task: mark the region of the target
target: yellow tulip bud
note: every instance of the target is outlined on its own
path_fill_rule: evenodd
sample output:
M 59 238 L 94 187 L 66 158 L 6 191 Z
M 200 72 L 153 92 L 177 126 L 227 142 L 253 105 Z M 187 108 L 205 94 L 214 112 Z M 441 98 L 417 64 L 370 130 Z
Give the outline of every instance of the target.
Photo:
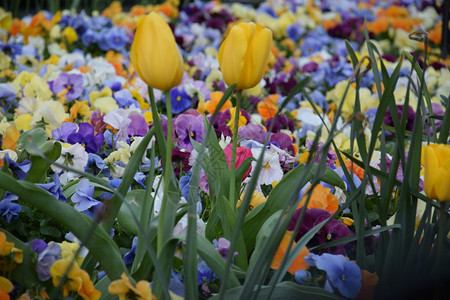
M 218 58 L 224 81 L 229 85 L 237 83 L 236 89 L 238 90 L 251 88 L 257 85 L 260 81 L 265 72 L 272 44 L 272 32 L 268 29 L 251 22 L 249 23 L 241 23 L 232 27 L 228 35 L 223 42 L 219 50 Z
M 146 82 L 149 87 L 156 88 L 165 91 L 167 91 L 176 86 L 181 82 L 184 70 L 184 63 L 171 29 L 164 19 L 158 13 L 152 12 L 139 21 L 130 52 L 130 58 L 133 65 L 141 79 Z
M 425 171 L 424 176 L 424 188 L 425 192 L 429 198 L 437 199 L 440 201 L 450 201 L 450 187 L 449 183 L 450 173 L 450 145 L 438 144 L 431 144 L 422 148 L 422 163 L 424 166 Z

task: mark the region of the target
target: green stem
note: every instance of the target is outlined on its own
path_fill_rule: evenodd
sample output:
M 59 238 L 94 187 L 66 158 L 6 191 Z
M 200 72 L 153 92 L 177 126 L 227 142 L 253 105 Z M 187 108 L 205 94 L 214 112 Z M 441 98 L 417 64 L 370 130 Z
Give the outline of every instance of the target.
M 438 229 L 437 249 L 437 253 L 434 270 L 434 276 L 433 274 L 434 279 L 440 279 L 442 274 L 443 267 L 445 264 L 443 261 L 442 256 L 444 245 L 445 234 L 446 228 L 446 219 L 447 215 L 445 202 L 440 202 L 439 228 Z M 444 287 L 442 283 L 444 281 L 440 281 L 435 291 L 434 295 L 434 299 L 443 299 L 441 298 L 444 294 Z
M 235 193 L 236 193 L 235 189 L 236 183 L 235 185 L 236 169 L 236 156 L 237 146 L 238 132 L 239 122 L 240 110 L 242 94 L 242 90 L 238 90 L 237 92 L 236 107 L 234 121 L 234 125 L 232 141 L 232 153 L 230 170 L 231 170 L 230 182 L 229 199 L 230 201 L 234 201 L 234 206 L 232 207 L 235 207 L 237 201 L 237 197 L 235 197 Z
M 172 146 L 172 115 L 171 98 L 168 92 L 166 95 L 166 104 L 167 112 L 166 112 L 168 120 L 167 127 L 167 132 L 166 155 L 163 166 L 164 190 L 163 201 L 162 201 L 159 219 L 158 233 L 157 238 L 157 254 L 160 255 L 161 251 L 166 240 L 170 239 L 170 236 L 165 236 L 164 232 L 168 232 L 164 228 L 165 218 L 164 218 L 167 206 L 169 191 L 169 183 L 171 180 L 171 176 L 172 162 L 171 158 Z

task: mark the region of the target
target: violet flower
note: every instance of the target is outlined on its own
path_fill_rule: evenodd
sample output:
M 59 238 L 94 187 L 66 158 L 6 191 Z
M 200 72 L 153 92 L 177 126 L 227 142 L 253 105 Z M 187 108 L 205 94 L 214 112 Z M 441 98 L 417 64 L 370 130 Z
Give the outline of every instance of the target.
M 328 242 L 342 238 L 350 235 L 350 231 L 347 226 L 346 226 L 335 219 L 332 219 L 320 229 L 307 244 L 308 248 L 324 244 Z M 326 210 L 315 208 L 306 209 L 303 219 L 295 238 L 296 242 L 305 234 L 314 227 L 332 215 Z M 345 244 L 319 250 L 320 253 L 345 254 Z M 288 226 L 288 230 L 294 230 L 298 219 L 301 213 L 302 209 L 298 209 L 294 214 Z
M 52 85 L 54 93 L 58 94 L 66 89 L 67 93 L 64 96 L 69 100 L 73 100 L 78 98 L 82 94 L 83 90 L 83 76 L 80 74 L 60 73 L 58 77 L 54 80 Z
M 78 131 L 70 134 L 67 138 L 67 142 L 73 144 L 79 143 L 79 144 L 83 145 L 88 153 L 98 153 L 100 146 L 102 146 L 104 141 L 104 137 L 102 133 L 94 135 L 94 128 L 91 124 L 87 123 L 80 123 L 78 126 Z
M 127 132 L 129 136 L 145 136 L 145 135 L 148 131 L 149 130 L 148 125 L 145 119 L 145 117 L 139 114 L 132 114 L 127 117 L 131 120 L 131 122 L 127 128 Z
M 263 126 L 251 123 L 246 124 L 246 125 L 239 127 L 238 132 L 239 137 L 243 138 L 244 139 L 252 140 L 256 141 L 260 143 L 264 143 L 265 138 L 267 134 L 267 132 L 265 131 Z
M 188 114 L 182 114 L 177 117 L 174 121 L 176 137 L 180 148 L 190 152 L 194 149 L 191 143 L 190 138 L 200 143 L 201 143 L 205 132 L 204 127 L 203 115 L 195 116 Z
M 46 281 L 51 278 L 50 269 L 54 262 L 59 259 L 59 256 L 61 252 L 60 246 L 56 243 L 51 242 L 47 245 L 44 240 L 38 239 L 33 239 L 29 244 L 33 250 L 38 254 L 36 265 L 36 270 L 38 277 L 41 281 Z
M 63 123 L 62 123 L 61 127 L 53 130 L 52 133 L 52 138 L 56 141 L 60 141 L 67 142 L 68 140 L 68 136 L 77 131 L 78 127 L 77 124 L 70 122 L 65 122 Z
M 412 131 L 414 123 L 415 113 L 412 107 L 408 105 L 407 111 L 406 131 Z M 394 126 L 394 123 L 392 117 L 391 111 L 388 109 L 385 114 L 384 121 L 385 125 L 392 126 Z M 400 121 L 402 117 L 402 113 L 403 111 L 404 105 L 398 105 L 396 106 L 397 110 L 398 120 Z M 389 134 L 393 134 L 393 132 L 388 130 L 386 132 Z
M 266 128 L 269 132 L 269 130 L 274 133 L 278 132 L 282 129 L 287 129 L 291 131 L 292 133 L 294 130 L 294 124 L 293 120 L 288 118 L 288 117 L 283 114 L 280 114 L 276 119 L 270 118 L 266 120 Z M 272 122 L 274 122 L 274 123 L 271 129 L 271 126 Z
M 331 150 L 331 146 L 329 146 L 327 157 L 326 162 L 327 160 L 327 166 L 332 166 L 337 158 L 337 157 L 336 153 Z M 324 147 L 324 143 L 323 142 L 319 142 L 315 150 L 315 158 L 314 162 L 317 163 L 320 161 L 322 154 L 322 148 Z M 308 139 L 306 142 L 306 146 L 309 150 L 310 152 L 312 151 L 313 141 L 312 139 Z

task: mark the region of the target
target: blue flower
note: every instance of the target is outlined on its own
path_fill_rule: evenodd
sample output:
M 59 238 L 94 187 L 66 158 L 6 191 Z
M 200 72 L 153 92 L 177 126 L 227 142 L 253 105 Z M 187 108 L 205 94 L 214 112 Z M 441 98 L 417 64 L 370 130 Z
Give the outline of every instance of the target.
M 88 29 L 82 36 L 82 43 L 86 46 L 88 46 L 92 44 L 97 42 L 98 38 L 98 34 L 90 29 Z
M 315 266 L 319 269 L 325 271 L 327 274 L 327 285 L 333 289 L 337 288 L 341 295 L 348 298 L 355 298 L 358 294 L 361 288 L 361 281 L 362 277 L 360 268 L 357 264 L 351 261 L 347 260 L 345 256 L 341 255 L 334 255 L 325 253 L 320 256 L 310 253 L 310 257 L 305 257 L 305 261 L 311 266 Z
M 183 297 L 184 297 L 184 285 L 182 281 L 182 275 L 172 269 L 171 272 L 171 277 L 169 287 L 170 291 L 171 291 L 177 295 Z
M 305 30 L 300 24 L 296 23 L 293 23 L 295 24 L 292 24 L 286 28 L 287 37 L 290 39 L 295 41 L 296 43 L 300 38 L 305 32 Z
M 120 108 L 127 108 L 133 105 L 134 103 L 135 107 L 140 107 L 139 103 L 133 98 L 133 96 L 130 91 L 126 89 L 123 89 L 116 92 L 115 91 L 114 97 L 116 101 Z
M 105 37 L 105 42 L 106 42 L 109 49 L 112 49 L 118 52 L 120 52 L 125 49 L 125 46 L 131 41 L 128 37 L 129 35 L 126 28 L 117 26 L 115 26 L 106 32 Z
M 20 163 L 19 164 L 12 159 L 11 158 L 10 159 L 8 154 L 6 154 L 4 158 L 5 159 L 7 160 L 8 166 L 18 178 L 20 180 L 24 180 L 28 175 L 28 173 L 31 168 L 31 163 L 32 162 L 27 159 Z
M 7 221 L 8 225 L 9 224 L 11 220 L 16 219 L 18 218 L 18 214 L 21 210 L 21 206 L 19 204 L 11 202 L 17 200 L 19 197 L 16 195 L 9 192 L 6 192 L 3 199 L 0 202 L 0 216 Z
M 128 266 L 132 264 L 135 257 L 136 251 L 137 246 L 138 238 L 139 237 L 135 236 L 132 241 L 132 247 L 129 251 L 124 254 L 123 260 L 125 264 L 126 265 Z
M 35 185 L 45 190 L 52 195 L 52 196 L 61 201 L 67 201 L 62 189 L 59 177 L 57 173 L 55 173 L 53 178 L 53 182 L 48 183 L 44 184 L 37 184 Z
M 88 179 L 83 179 L 79 181 L 75 194 L 71 197 L 73 203 L 74 201 L 75 205 L 74 208 L 79 211 L 85 211 L 89 209 L 94 206 L 101 204 L 101 202 L 93 198 L 94 188 L 94 186 L 90 186 L 90 183 Z
M 203 285 L 201 284 L 207 283 L 211 281 L 215 280 L 216 276 L 215 275 L 212 271 L 207 265 L 206 262 L 202 261 L 198 264 L 197 272 L 198 270 L 198 285 Z
M 190 108 L 191 108 L 192 103 L 191 98 L 186 92 L 183 87 L 181 90 L 174 88 L 170 91 L 170 96 L 172 107 L 172 113 L 175 114 L 179 114 L 185 111 Z M 164 104 L 166 100 L 164 98 Z

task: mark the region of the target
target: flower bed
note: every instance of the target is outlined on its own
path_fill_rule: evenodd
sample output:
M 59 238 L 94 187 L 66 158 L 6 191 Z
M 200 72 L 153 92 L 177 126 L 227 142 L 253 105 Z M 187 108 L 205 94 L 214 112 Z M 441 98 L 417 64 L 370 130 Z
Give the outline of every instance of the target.
M 125 12 L 118 1 L 92 15 L 65 10 L 52 13 L 45 11 L 19 19 L 0 8 L 0 225 L 0 299 L 108 299 L 117 295 L 122 299 L 207 299 L 301 298 L 310 299 L 392 299 L 433 295 L 444 298 L 450 260 L 448 215 L 450 196 L 449 102 L 450 90 L 449 59 L 440 58 L 443 4 L 424 1 L 340 1 L 338 6 L 329 1 L 266 1 L 255 8 L 236 3 L 203 2 L 179 3 L 170 1 L 157 5 L 136 5 Z

